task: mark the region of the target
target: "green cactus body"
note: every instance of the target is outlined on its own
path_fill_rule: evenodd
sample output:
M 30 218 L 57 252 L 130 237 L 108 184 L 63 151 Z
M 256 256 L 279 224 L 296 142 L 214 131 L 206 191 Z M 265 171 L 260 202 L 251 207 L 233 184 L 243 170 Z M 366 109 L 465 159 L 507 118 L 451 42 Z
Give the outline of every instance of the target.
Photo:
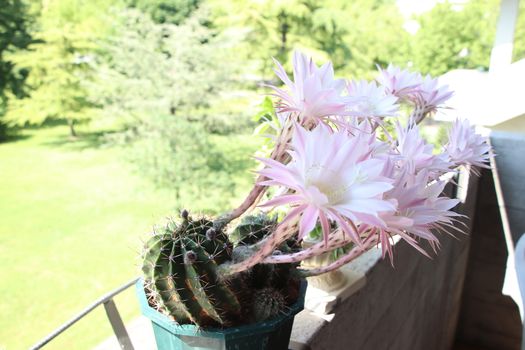
M 286 308 L 286 303 L 285 299 L 281 293 L 276 289 L 270 287 L 257 290 L 253 297 L 252 307 L 253 311 L 253 315 L 256 321 L 263 321 L 271 318 L 283 313 Z
M 216 271 L 217 265 L 229 259 L 228 242 L 224 234 L 213 235 L 213 240 L 207 239 L 206 232 L 213 226 L 210 221 L 203 219 L 193 221 L 188 217 L 179 225 L 169 224 L 163 232 L 152 237 L 146 244 L 144 256 L 143 271 L 149 299 L 151 304 L 159 310 L 172 316 L 176 322 L 183 324 L 188 323 L 194 323 L 200 326 L 223 325 L 240 314 L 241 307 L 234 293 L 224 281 L 220 281 Z
M 268 235 L 275 226 L 275 221 L 262 214 L 246 217 L 233 231 L 238 246 L 233 247 L 228 238 L 222 231 L 218 231 L 211 221 L 203 218 L 193 220 L 185 210 L 180 223 L 171 222 L 147 241 L 145 245 L 142 268 L 146 293 L 150 304 L 159 311 L 170 316 L 180 324 L 195 324 L 202 327 L 227 327 L 269 319 L 281 313 L 296 300 L 299 283 L 291 273 L 294 264 L 267 265 L 259 264 L 244 272 L 230 276 L 226 281 L 219 271 L 219 266 L 224 266 L 236 260 L 243 260 L 256 253 L 258 242 Z M 293 243 L 284 242 L 278 249 L 283 252 L 293 249 Z
M 266 214 L 260 213 L 256 215 L 245 216 L 242 220 L 231 234 L 231 237 L 233 241 L 240 245 L 247 245 L 256 243 L 261 240 L 272 231 L 276 224 L 276 220 L 269 217 Z

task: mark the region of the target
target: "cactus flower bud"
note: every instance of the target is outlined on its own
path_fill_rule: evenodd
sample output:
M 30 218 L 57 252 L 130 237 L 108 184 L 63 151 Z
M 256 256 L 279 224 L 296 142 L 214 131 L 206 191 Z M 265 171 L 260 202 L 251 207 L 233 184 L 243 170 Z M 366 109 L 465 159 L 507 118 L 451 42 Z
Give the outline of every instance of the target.
M 213 228 L 211 228 L 206 231 L 206 238 L 211 241 L 215 240 L 217 233 L 215 229 Z
M 187 251 L 184 257 L 184 263 L 186 264 L 190 264 L 194 263 L 197 259 L 197 255 L 194 251 L 190 250 L 188 251 Z

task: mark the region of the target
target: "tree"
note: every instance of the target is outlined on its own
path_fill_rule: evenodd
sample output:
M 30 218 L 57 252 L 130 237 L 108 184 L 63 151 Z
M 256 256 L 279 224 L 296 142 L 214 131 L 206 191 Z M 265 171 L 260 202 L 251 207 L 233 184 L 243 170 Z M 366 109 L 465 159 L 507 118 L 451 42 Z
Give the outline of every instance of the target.
M 513 61 L 517 61 L 525 58 L 525 1 L 521 1 L 519 6 L 519 10 L 516 28 L 514 35 Z
M 482 69 L 487 71 L 489 64 L 491 51 L 494 41 L 497 17 L 499 10 L 499 0 L 480 0 L 478 1 L 471 1 L 462 6 L 454 5 L 447 2 L 438 4 L 430 11 L 418 17 L 420 28 L 414 38 L 412 46 L 412 60 L 416 70 L 434 75 L 440 75 L 452 69 L 461 68 Z
M 27 70 L 15 65 L 11 57 L 12 53 L 21 50 L 25 50 L 34 41 L 28 29 L 30 19 L 27 13 L 27 8 L 21 0 L 4 0 L 0 8 L 0 107 L 0 118 L 5 112 L 8 101 L 8 96 L 20 97 L 24 96 L 24 83 L 28 74 Z M 5 134 L 5 126 L 0 120 L 0 140 Z
M 90 86 L 90 98 L 101 107 L 102 116 L 123 131 L 115 136 L 126 144 L 129 156 L 139 171 L 147 176 L 160 186 L 173 189 L 178 203 L 200 198 L 214 198 L 207 209 L 215 209 L 228 203 L 231 196 L 212 196 L 213 192 L 223 194 L 234 190 L 235 184 L 230 173 L 236 168 L 214 146 L 207 128 L 207 120 L 214 115 L 214 103 L 230 86 L 233 70 L 225 55 L 227 51 L 220 35 L 216 35 L 213 30 L 201 24 L 203 14 L 199 11 L 179 25 L 157 24 L 147 15 L 133 9 L 120 12 L 115 18 L 115 31 L 113 36 L 107 38 L 103 46 L 104 55 L 100 56 L 96 64 L 97 78 Z
M 90 70 L 88 62 L 91 58 L 87 53 L 82 55 L 83 50 L 76 43 L 75 37 L 63 30 L 50 30 L 40 34 L 45 44 L 34 45 L 30 53 L 18 61 L 30 70 L 31 74 L 28 81 L 32 89 L 30 98 L 14 101 L 10 106 L 7 116 L 7 120 L 16 125 L 39 125 L 50 119 L 63 119 L 67 121 L 71 136 L 76 136 L 75 125 L 90 118 L 89 111 L 93 106 L 87 98 L 87 94 L 84 85 L 84 81 L 89 78 Z
M 102 107 L 104 116 L 110 118 L 126 127 L 136 127 L 152 115 L 176 115 L 189 120 L 202 120 L 207 111 L 224 91 L 230 87 L 234 71 L 225 42 L 210 29 L 202 25 L 201 14 L 194 15 L 181 25 L 156 24 L 149 17 L 136 10 L 126 10 L 116 17 L 115 34 L 104 41 L 103 48 L 105 53 L 96 64 L 97 80 L 90 86 L 91 98 Z
M 245 2 L 237 0 L 216 0 L 211 2 L 216 16 L 214 23 L 220 28 L 236 27 L 239 32 L 247 33 L 239 51 L 245 54 L 247 59 L 257 62 L 262 79 L 271 77 L 273 65 L 268 59 L 272 55 L 287 65 L 292 49 L 301 49 L 320 61 L 331 60 L 339 72 L 363 77 L 369 75 L 376 70 L 376 65 L 391 62 L 405 65 L 408 42 L 408 33 L 402 29 L 403 22 L 396 5 L 395 1 L 387 0 L 370 1 L 364 0 L 349 1 L 335 0 L 288 0 L 284 1 L 270 0 L 254 2 Z M 237 16 L 226 16 L 231 13 L 237 13 Z
M 245 62 L 250 62 L 250 67 L 264 78 L 270 74 L 273 66 L 268 57 L 274 57 L 282 61 L 286 61 L 290 51 L 297 40 L 293 36 L 292 28 L 298 15 L 307 10 L 300 0 L 291 0 L 277 1 L 269 0 L 261 1 L 225 0 L 212 0 L 207 2 L 212 9 L 214 26 L 224 31 L 234 31 L 238 33 L 240 40 L 237 49 L 237 55 L 242 56 Z
M 136 8 L 146 14 L 150 15 L 153 20 L 157 23 L 180 24 L 196 10 L 202 1 L 203 0 L 127 0 L 129 6 Z
M 202 210 L 212 210 L 229 205 L 236 184 L 231 177 L 236 165 L 230 166 L 231 159 L 229 159 L 218 150 L 210 140 L 209 135 L 200 123 L 189 121 L 183 118 L 172 115 L 151 115 L 149 119 L 142 124 L 128 144 L 129 149 L 128 156 L 140 172 L 154 181 L 158 186 L 172 190 L 177 204 L 187 203 L 200 198 L 207 198 L 210 203 Z
M 308 5 L 309 11 L 308 16 L 301 19 L 297 35 L 302 37 L 303 42 L 319 51 L 325 53 L 327 59 L 332 60 L 335 69 L 346 75 L 363 77 L 370 77 L 375 74 L 377 66 L 392 63 L 404 65 L 406 61 L 406 54 L 409 36 L 403 28 L 403 19 L 399 12 L 395 1 L 387 0 L 378 0 L 374 1 L 360 0 L 353 1 L 325 0 L 320 3 L 316 1 L 303 1 Z
M 40 125 L 46 121 L 52 119 L 64 120 L 68 123 L 71 135 L 76 136 L 75 126 L 79 123 L 87 121 L 91 118 L 94 106 L 88 98 L 86 82 L 90 80 L 93 74 L 91 63 L 97 55 L 97 40 L 111 30 L 107 18 L 104 14 L 109 8 L 103 0 L 91 1 L 87 4 L 80 0 L 71 0 L 65 1 L 51 0 L 44 3 L 38 23 L 37 31 L 33 34 L 40 41 L 30 45 L 28 50 L 20 53 L 13 57 L 17 64 L 30 72 L 27 82 L 31 89 L 27 98 L 14 101 L 10 104 L 5 120 L 14 125 Z

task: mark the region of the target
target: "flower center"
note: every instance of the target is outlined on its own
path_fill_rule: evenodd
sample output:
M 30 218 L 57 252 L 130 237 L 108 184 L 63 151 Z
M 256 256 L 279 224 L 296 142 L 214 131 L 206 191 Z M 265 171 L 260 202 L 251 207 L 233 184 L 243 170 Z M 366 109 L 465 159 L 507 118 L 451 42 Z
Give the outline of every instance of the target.
M 368 99 L 361 99 L 357 104 L 357 110 L 359 111 L 363 114 L 370 115 L 374 115 L 375 109 L 375 105 Z
M 305 176 L 307 191 L 311 194 L 311 199 L 316 205 L 336 204 L 342 200 L 349 187 L 343 180 L 344 180 L 341 176 L 334 171 L 319 164 L 314 164 L 306 171 Z

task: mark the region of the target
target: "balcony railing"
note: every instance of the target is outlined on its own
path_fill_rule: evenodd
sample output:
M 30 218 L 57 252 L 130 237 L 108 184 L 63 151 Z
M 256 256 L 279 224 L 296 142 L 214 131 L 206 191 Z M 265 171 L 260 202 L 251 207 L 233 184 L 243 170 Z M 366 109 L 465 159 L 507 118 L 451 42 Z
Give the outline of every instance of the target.
M 122 350 L 132 350 L 134 349 L 113 298 L 135 284 L 138 278 L 135 278 L 114 290 L 101 297 L 54 331 L 32 347 L 29 349 L 34 350 L 40 349 L 65 331 L 88 314 L 99 306 L 103 305 L 108 319 L 110 323 L 114 333 L 117 338 Z

